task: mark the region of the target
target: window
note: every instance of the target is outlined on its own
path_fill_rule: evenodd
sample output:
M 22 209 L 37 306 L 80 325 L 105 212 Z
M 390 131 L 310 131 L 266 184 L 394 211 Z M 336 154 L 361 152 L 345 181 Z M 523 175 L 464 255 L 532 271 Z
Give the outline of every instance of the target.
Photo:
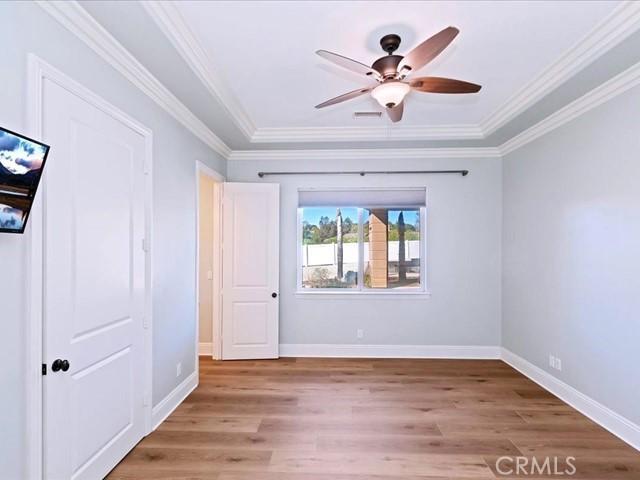
M 374 293 L 379 292 L 394 292 L 417 293 L 425 291 L 425 246 L 424 238 L 426 211 L 425 188 L 396 190 L 360 190 L 356 191 L 336 190 L 327 191 L 309 190 L 299 191 L 298 228 L 298 290 L 309 292 L 333 291 Z
M 311 207 L 302 209 L 302 287 L 307 288 L 353 288 L 358 286 L 358 267 L 359 263 L 358 240 L 358 209 L 351 207 Z

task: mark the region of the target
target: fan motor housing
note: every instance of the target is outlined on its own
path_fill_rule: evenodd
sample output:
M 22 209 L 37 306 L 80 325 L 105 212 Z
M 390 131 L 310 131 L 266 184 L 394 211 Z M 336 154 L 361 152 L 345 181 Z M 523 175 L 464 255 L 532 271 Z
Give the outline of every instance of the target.
M 381 76 L 385 79 L 391 78 L 395 78 L 397 74 L 397 67 L 400 62 L 404 57 L 400 55 L 389 55 L 380 58 L 374 62 L 371 66 L 371 68 L 379 72 Z

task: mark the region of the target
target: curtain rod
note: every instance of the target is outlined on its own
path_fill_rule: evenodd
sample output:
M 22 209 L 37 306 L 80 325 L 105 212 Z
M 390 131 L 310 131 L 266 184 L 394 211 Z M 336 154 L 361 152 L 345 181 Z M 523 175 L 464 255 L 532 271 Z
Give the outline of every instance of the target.
M 315 172 L 311 171 L 307 172 L 298 171 L 282 172 L 258 172 L 258 176 L 262 178 L 266 176 L 283 175 L 357 175 L 364 176 L 370 174 L 460 174 L 464 176 L 468 175 L 469 170 L 423 170 L 421 171 L 319 171 Z

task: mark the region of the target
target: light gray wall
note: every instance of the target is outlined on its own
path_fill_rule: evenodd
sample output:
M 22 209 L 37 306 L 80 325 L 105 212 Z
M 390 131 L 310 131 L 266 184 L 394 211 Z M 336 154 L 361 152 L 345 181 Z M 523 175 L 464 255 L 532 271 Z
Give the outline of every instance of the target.
M 496 346 L 500 344 L 501 163 L 499 159 L 401 160 L 391 158 L 384 160 L 312 161 L 302 157 L 298 160 L 262 161 L 229 161 L 228 178 L 232 181 L 260 182 L 256 174 L 260 170 L 336 170 L 389 169 L 390 165 L 395 169 L 468 169 L 472 172 L 466 177 L 456 175 L 366 176 L 311 176 L 269 177 L 263 181 L 281 183 L 280 272 L 280 342 L 287 344 L 342 344 L 479 345 Z M 296 216 L 298 187 L 426 186 L 428 190 L 427 236 L 428 240 L 427 274 L 432 297 L 423 299 L 361 297 L 335 300 L 335 296 L 328 298 L 300 298 L 296 296 Z M 363 329 L 365 336 L 361 341 L 356 338 L 357 328 Z
M 0 7 L 0 43 L 3 47 L 3 65 L 0 83 L 0 125 L 16 131 L 26 131 L 26 83 L 27 53 L 33 53 L 67 74 L 153 130 L 154 136 L 154 265 L 154 339 L 154 385 L 153 398 L 154 404 L 163 398 L 184 378 L 194 371 L 195 297 L 195 160 L 201 160 L 220 172 L 225 173 L 225 162 L 72 35 L 33 3 L 21 2 L 1 2 Z M 26 348 L 24 332 L 26 300 L 25 296 L 26 236 L 0 234 L 0 324 L 2 339 L 0 350 L 0 476 L 6 480 L 23 478 L 25 409 L 24 358 Z M 176 378 L 176 364 L 180 360 L 183 365 L 182 378 Z
M 636 423 L 640 423 L 640 116 L 640 87 L 636 87 L 512 153 L 504 159 L 503 294 L 503 346 Z M 548 367 L 549 353 L 562 359 L 562 372 Z

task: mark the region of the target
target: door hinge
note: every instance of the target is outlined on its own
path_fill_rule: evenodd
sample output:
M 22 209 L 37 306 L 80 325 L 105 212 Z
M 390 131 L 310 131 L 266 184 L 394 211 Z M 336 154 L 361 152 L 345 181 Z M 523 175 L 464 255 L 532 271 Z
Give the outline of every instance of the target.
M 143 326 L 144 329 L 148 329 L 149 327 L 148 317 L 147 316 L 143 316 L 142 320 Z
M 150 249 L 148 240 L 146 239 L 148 238 L 143 238 L 141 244 L 142 242 L 142 250 L 145 252 L 149 252 Z
M 148 393 L 145 393 L 143 396 L 143 406 L 148 406 L 149 404 L 149 397 Z
M 47 366 L 44 362 L 42 365 L 42 375 L 47 375 Z

